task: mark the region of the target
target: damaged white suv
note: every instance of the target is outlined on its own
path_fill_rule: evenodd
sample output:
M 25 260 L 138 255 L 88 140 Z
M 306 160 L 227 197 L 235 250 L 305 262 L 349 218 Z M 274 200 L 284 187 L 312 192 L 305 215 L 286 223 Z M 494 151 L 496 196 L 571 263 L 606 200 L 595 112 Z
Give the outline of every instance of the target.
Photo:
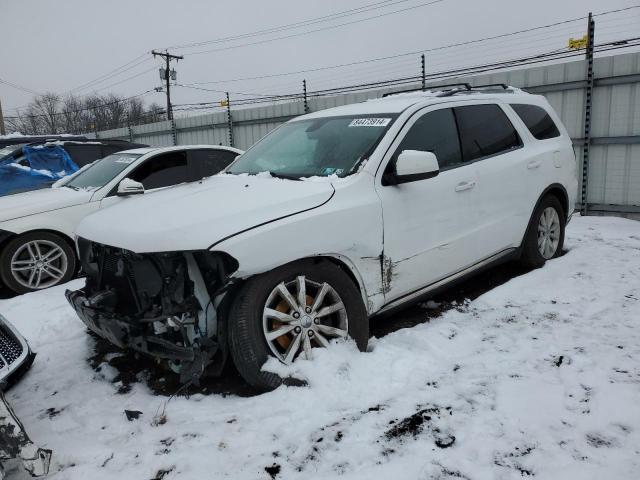
M 187 185 L 123 203 L 87 217 L 77 229 L 80 258 L 87 277 L 85 289 L 66 293 L 69 301 L 89 328 L 120 347 L 129 348 L 166 360 L 187 381 L 220 369 L 229 356 L 245 380 L 259 389 L 275 388 L 283 379 L 261 368 L 271 356 L 287 364 L 300 355 L 310 359 L 314 348 L 327 346 L 332 339 L 351 337 L 361 351 L 367 347 L 369 318 L 429 295 L 441 287 L 498 262 L 518 257 L 536 267 L 561 253 L 565 227 L 576 202 L 576 163 L 570 138 L 545 98 L 502 85 L 473 88 L 463 84 L 437 92 L 405 93 L 301 116 L 279 127 L 234 161 L 226 171 L 201 183 Z

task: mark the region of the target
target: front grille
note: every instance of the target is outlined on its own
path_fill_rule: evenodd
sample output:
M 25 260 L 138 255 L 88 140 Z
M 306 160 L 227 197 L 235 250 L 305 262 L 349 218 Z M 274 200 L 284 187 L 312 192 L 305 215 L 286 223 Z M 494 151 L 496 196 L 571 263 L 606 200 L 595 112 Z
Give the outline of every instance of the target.
M 18 359 L 23 352 L 23 348 L 19 341 L 17 341 L 11 332 L 6 329 L 3 325 L 0 325 L 0 368 L 3 368 L 6 364 L 10 365 Z

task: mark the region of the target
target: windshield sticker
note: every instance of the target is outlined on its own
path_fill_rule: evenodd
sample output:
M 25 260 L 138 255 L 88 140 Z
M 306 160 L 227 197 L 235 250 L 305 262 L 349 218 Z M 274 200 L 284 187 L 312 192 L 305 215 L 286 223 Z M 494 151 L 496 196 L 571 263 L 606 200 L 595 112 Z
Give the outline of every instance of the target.
M 336 168 L 328 167 L 326 167 L 322 172 L 323 175 L 328 176 L 332 174 L 336 171 Z
M 347 126 L 352 127 L 386 127 L 390 122 L 392 118 L 359 118 L 351 121 L 351 123 Z
M 121 158 L 116 160 L 115 159 L 114 163 L 126 164 L 130 164 L 134 162 L 135 158 Z

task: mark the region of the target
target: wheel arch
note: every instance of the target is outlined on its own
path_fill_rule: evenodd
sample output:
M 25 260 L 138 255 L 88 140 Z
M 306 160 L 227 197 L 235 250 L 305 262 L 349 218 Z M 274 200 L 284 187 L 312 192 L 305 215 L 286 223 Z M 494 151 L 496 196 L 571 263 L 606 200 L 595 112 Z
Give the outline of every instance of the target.
M 71 237 L 63 232 L 57 230 L 51 229 L 42 228 L 40 229 L 35 229 L 27 231 L 21 232 L 20 234 L 16 234 L 17 237 L 29 234 L 40 232 L 52 234 L 59 236 L 66 241 L 68 245 L 72 248 L 77 257 L 75 242 Z
M 56 235 L 62 238 L 68 245 L 72 250 L 76 258 L 76 262 L 78 260 L 78 256 L 77 251 L 74 240 L 64 233 L 60 231 L 51 229 L 43 228 L 37 228 L 35 229 L 29 230 L 18 233 L 10 232 L 9 231 L 10 235 L 8 235 L 4 238 L 0 238 L 0 251 L 4 250 L 5 246 L 12 240 L 26 235 L 40 232 L 52 234 Z
M 522 237 L 520 248 L 521 250 L 523 248 L 526 237 L 532 227 L 534 220 L 534 215 L 541 202 L 548 196 L 552 196 L 558 199 L 564 211 L 565 225 L 570 213 L 569 208 L 569 197 L 566 188 L 562 185 L 558 183 L 554 183 L 545 188 L 538 198 L 531 212 L 529 221 L 526 229 Z
M 566 189 L 562 184 L 556 183 L 549 186 L 542 192 L 537 201 L 533 211 L 535 210 L 543 199 L 544 198 L 549 195 L 552 195 L 556 197 L 560 203 L 564 211 L 565 219 L 567 220 L 570 214 L 569 197 Z
M 269 270 L 257 272 L 242 278 L 238 278 L 234 283 L 234 288 L 231 290 L 232 296 L 234 295 L 240 285 L 252 278 L 266 273 L 277 268 L 302 262 L 315 262 L 313 263 L 327 262 L 331 263 L 338 267 L 346 273 L 352 281 L 360 293 L 366 310 L 370 314 L 371 309 L 369 303 L 365 284 L 361 274 L 354 263 L 349 258 L 339 254 L 326 253 L 316 255 L 308 256 L 288 261 L 285 263 L 275 266 Z

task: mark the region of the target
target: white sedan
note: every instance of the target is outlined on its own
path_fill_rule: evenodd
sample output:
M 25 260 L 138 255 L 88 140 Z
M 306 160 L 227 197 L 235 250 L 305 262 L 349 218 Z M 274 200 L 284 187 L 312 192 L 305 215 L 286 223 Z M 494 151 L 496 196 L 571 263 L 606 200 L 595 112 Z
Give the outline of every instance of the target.
M 243 151 L 230 147 L 201 145 L 159 148 L 141 148 L 123 151 L 108 156 L 82 169 L 77 173 L 58 182 L 51 188 L 3 197 L 0 201 L 0 280 L 7 287 L 18 294 L 50 287 L 68 281 L 76 273 L 78 264 L 73 241 L 74 228 L 87 215 L 98 210 L 126 200 L 127 196 L 140 193 L 148 193 L 183 183 L 197 181 L 217 173 L 231 163 Z

